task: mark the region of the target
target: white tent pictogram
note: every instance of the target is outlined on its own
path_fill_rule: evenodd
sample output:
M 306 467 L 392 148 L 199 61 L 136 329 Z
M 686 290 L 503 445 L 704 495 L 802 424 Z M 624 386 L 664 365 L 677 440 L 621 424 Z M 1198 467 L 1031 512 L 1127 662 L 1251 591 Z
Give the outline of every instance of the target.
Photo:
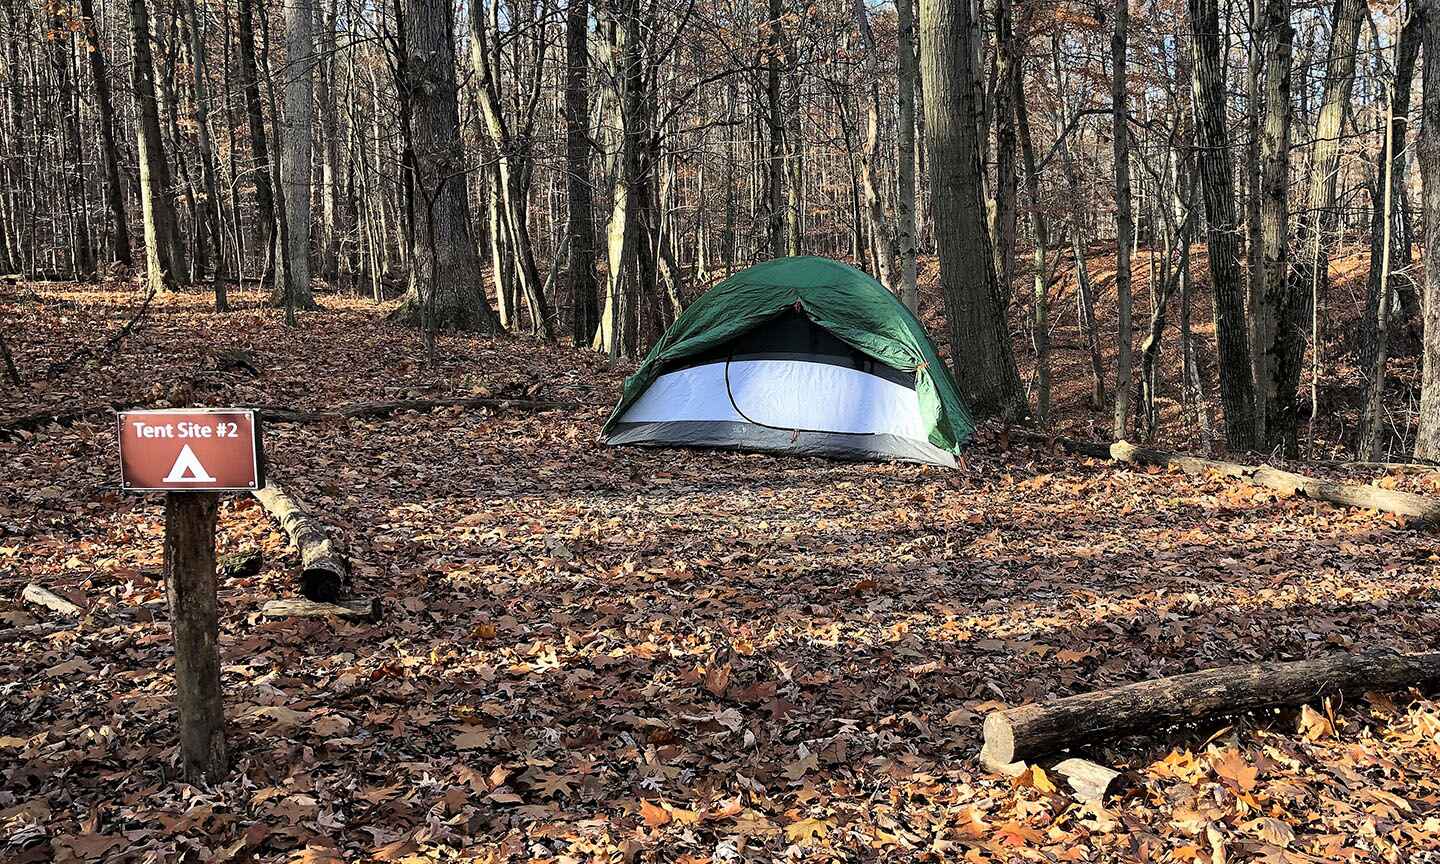
M 215 482 L 215 478 L 208 473 L 187 443 L 183 448 L 163 482 L 170 483 L 196 483 Z

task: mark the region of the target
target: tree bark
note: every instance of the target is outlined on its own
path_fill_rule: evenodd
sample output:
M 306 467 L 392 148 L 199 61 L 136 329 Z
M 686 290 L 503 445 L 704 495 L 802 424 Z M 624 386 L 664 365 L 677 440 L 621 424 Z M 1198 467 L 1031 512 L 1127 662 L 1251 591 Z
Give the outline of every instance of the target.
M 227 312 L 229 308 L 225 281 L 223 275 L 225 256 L 221 200 L 217 178 L 216 156 L 209 117 L 210 100 L 206 78 L 207 70 L 202 14 L 195 1 L 191 0 L 186 9 L 189 15 L 190 55 L 196 128 L 201 170 L 206 196 L 204 219 L 215 242 L 215 267 L 213 284 L 216 311 Z
M 1351 695 L 1370 690 L 1389 690 L 1428 684 L 1440 679 L 1440 653 L 1410 654 L 1376 652 L 1361 654 L 1344 654 L 1311 660 L 1237 665 L 1130 684 L 992 713 L 985 718 L 982 763 L 993 769 L 1067 748 L 1092 746 L 1112 736 L 1225 714 L 1237 714 L 1265 707 L 1303 704 L 1327 695 Z
M 979 128 L 981 110 L 975 85 L 978 77 L 971 41 L 979 28 L 968 0 L 922 0 L 920 7 L 921 74 L 925 96 L 924 111 L 937 251 L 951 339 L 951 362 L 969 405 L 980 417 L 999 415 L 1014 420 L 1027 414 L 1025 396 L 1013 355 L 1006 317 L 993 266 L 982 195 Z
M 1232 159 L 1224 112 L 1225 98 L 1217 0 L 1188 0 L 1194 82 L 1192 90 L 1199 154 L 1198 163 L 1206 208 L 1209 261 L 1218 349 L 1221 400 L 1224 407 L 1227 443 L 1232 450 L 1249 450 L 1255 443 L 1253 368 L 1251 363 L 1239 259 L 1238 226 L 1234 196 Z
M 1416 459 L 1440 460 L 1440 243 L 1428 242 L 1423 246 L 1424 268 L 1424 323 L 1422 353 L 1422 391 L 1414 452 Z M 1422 206 L 1426 238 L 1440 238 L 1440 135 L 1435 134 L 1440 128 L 1440 63 L 1429 62 L 1429 58 L 1440 57 L 1440 15 L 1427 6 L 1423 22 L 1423 51 L 1427 61 L 1423 66 L 1422 131 L 1419 152 L 1419 162 L 1422 181 Z
M 1115 173 L 1116 237 L 1117 248 L 1116 281 L 1118 328 L 1118 351 L 1116 384 L 1114 392 L 1113 434 L 1117 439 L 1125 436 L 1130 414 L 1130 398 L 1133 375 L 1133 320 L 1131 286 L 1131 250 L 1134 228 L 1130 189 L 1127 62 L 1128 56 L 1129 0 L 1118 0 L 1114 12 L 1115 17 L 1111 45 L 1111 60 L 1112 136 Z
M 1276 322 L 1285 315 L 1289 294 L 1289 164 L 1291 144 L 1291 60 L 1293 33 L 1290 22 L 1291 0 L 1265 0 L 1261 33 L 1263 63 L 1264 123 L 1259 145 L 1260 186 L 1255 195 L 1260 199 L 1260 273 L 1251 275 L 1251 282 L 1260 281 L 1259 303 L 1252 306 L 1252 330 L 1260 353 L 1252 358 L 1256 379 L 1255 416 L 1257 442 L 1268 448 L 1276 444 L 1276 426 L 1270 422 L 1277 393 L 1274 374 L 1277 332 Z
M 781 65 L 783 57 L 781 42 L 781 19 L 784 15 L 783 0 L 769 0 L 769 18 L 766 25 L 768 131 L 769 135 L 768 168 L 768 217 L 770 252 L 772 257 L 781 257 L 785 247 L 785 165 L 783 107 L 781 93 Z
M 460 135 L 454 30 L 451 6 L 446 0 L 405 0 L 405 55 L 400 85 L 406 90 L 413 148 L 410 169 L 417 196 L 414 215 L 415 244 L 411 286 L 396 316 L 411 324 L 424 325 L 427 303 L 431 328 L 495 332 L 496 320 L 481 289 L 483 285 L 477 251 L 471 239 L 470 213 Z
M 900 259 L 900 298 L 911 311 L 919 313 L 919 299 L 917 282 L 916 181 L 915 158 L 916 140 L 915 92 L 918 74 L 915 44 L 914 0 L 896 0 L 898 51 L 898 79 L 897 180 L 898 184 L 896 248 Z
M 567 231 L 570 241 L 567 264 L 569 291 L 572 302 L 572 337 L 576 347 L 589 346 L 599 323 L 599 310 L 596 293 L 595 254 L 596 243 L 592 202 L 589 97 L 588 0 L 569 0 L 567 8 L 565 110 L 567 173 Z

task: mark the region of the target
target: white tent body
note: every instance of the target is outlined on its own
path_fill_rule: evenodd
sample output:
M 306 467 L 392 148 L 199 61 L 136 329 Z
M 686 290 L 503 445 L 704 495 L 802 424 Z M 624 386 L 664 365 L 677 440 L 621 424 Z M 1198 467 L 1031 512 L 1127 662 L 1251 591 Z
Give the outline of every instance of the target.
M 607 443 L 713 447 L 865 459 L 891 459 L 953 465 L 953 456 L 928 442 L 912 372 L 891 369 L 858 352 L 798 314 L 783 316 L 716 352 L 660 374 L 619 420 Z

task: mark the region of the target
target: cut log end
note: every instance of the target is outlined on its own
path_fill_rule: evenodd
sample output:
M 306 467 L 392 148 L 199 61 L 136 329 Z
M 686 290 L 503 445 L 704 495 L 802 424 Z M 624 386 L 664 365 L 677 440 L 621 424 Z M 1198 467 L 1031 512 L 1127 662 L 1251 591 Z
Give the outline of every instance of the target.
M 987 769 L 997 773 L 1008 774 L 1006 767 L 1016 762 L 1014 732 L 1011 724 L 1003 712 L 997 711 L 988 714 L 983 723 L 984 743 L 980 758 L 982 763 Z

